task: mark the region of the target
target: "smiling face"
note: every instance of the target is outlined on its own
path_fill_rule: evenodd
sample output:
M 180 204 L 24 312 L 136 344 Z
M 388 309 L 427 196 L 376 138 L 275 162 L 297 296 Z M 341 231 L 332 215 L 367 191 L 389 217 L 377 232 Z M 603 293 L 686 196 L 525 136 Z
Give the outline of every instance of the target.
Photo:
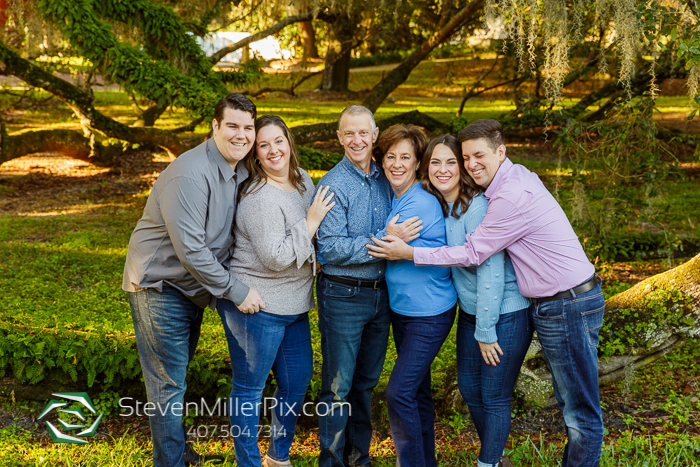
M 434 147 L 429 163 L 428 172 L 429 181 L 444 197 L 446 202 L 451 203 L 455 202 L 459 194 L 460 186 L 460 166 L 461 162 L 448 146 L 444 144 L 439 144 Z
M 254 119 L 251 113 L 236 109 L 226 108 L 223 113 L 223 117 L 220 122 L 214 119 L 212 123 L 213 137 L 217 147 L 228 163 L 235 169 L 237 163 L 247 155 L 253 146 L 255 139 Z
M 418 161 L 412 144 L 410 140 L 402 140 L 390 148 L 384 156 L 382 161 L 385 174 L 390 183 L 397 198 L 409 190 L 412 185 L 416 182 L 416 171 L 418 167 Z
M 378 128 L 372 128 L 372 121 L 369 115 L 362 113 L 357 115 L 346 114 L 341 117 L 340 128 L 337 133 L 340 143 L 344 148 L 345 154 L 352 163 L 365 173 L 369 173 L 371 159 L 372 147 L 377 138 L 379 132 Z
M 498 170 L 500 166 L 506 158 L 506 149 L 505 145 L 498 146 L 495 151 L 491 147 L 486 139 L 480 137 L 479 139 L 467 140 L 462 142 L 462 148 L 465 168 L 476 184 L 486 189 L 490 184 Z
M 284 178 L 288 176 L 291 150 L 289 142 L 282 129 L 276 125 L 270 124 L 259 129 L 256 138 L 256 157 L 260 163 L 260 166 L 267 175 Z

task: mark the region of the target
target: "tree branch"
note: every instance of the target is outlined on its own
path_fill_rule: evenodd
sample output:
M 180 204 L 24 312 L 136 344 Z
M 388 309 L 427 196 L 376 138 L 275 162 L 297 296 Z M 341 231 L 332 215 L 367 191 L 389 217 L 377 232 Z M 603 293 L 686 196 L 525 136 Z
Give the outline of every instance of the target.
M 111 118 L 106 116 L 95 109 L 92 94 L 43 70 L 39 67 L 24 59 L 0 41 L 0 73 L 13 75 L 34 87 L 44 89 L 57 97 L 72 109 L 80 119 L 83 127 L 98 131 L 107 136 L 133 143 L 153 144 L 161 147 L 174 157 L 182 153 L 187 149 L 172 132 L 153 128 L 138 128 L 130 127 Z
M 367 107 L 373 112 L 376 111 L 387 96 L 407 79 L 413 69 L 438 45 L 447 39 L 473 15 L 483 6 L 483 0 L 473 0 L 457 12 L 447 24 L 441 29 L 436 32 L 413 53 L 404 60 L 399 66 L 395 68 L 373 88 L 369 95 L 365 98 L 362 104 Z
M 290 129 L 293 135 L 296 144 L 305 144 L 333 139 L 337 137 L 336 132 L 338 125 L 337 121 L 310 125 L 297 126 Z M 398 123 L 413 124 L 424 128 L 429 132 L 447 129 L 445 124 L 419 111 L 414 110 L 385 119 L 376 122 L 379 129 L 386 128 Z
M 307 13 L 293 16 L 289 16 L 267 29 L 252 35 L 229 46 L 223 48 L 215 52 L 209 57 L 213 65 L 215 65 L 225 56 L 249 44 L 263 39 L 282 30 L 287 26 L 298 22 L 310 20 L 314 17 L 312 12 Z

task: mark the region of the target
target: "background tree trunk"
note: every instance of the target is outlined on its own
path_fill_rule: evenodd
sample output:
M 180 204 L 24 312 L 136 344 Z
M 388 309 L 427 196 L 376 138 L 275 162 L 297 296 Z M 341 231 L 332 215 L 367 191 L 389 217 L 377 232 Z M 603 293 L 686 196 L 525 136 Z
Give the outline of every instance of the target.
M 304 49 L 303 56 L 303 60 L 306 60 L 310 58 L 319 58 L 318 50 L 316 43 L 316 36 L 315 31 L 313 27 L 312 21 L 305 21 L 300 23 L 302 34 L 301 33 L 303 47 Z
M 329 48 L 325 58 L 325 66 L 322 79 L 321 90 L 327 91 L 348 92 L 350 61 L 354 38 L 354 24 L 349 22 L 346 18 L 338 22 L 337 27 L 331 28 L 331 37 L 329 43 Z

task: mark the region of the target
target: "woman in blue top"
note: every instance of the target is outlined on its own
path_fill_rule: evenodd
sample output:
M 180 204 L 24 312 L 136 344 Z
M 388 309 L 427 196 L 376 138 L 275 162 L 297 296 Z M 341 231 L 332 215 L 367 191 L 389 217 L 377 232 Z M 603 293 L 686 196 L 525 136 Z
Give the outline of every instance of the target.
M 448 268 L 434 267 L 416 267 L 412 261 L 387 261 L 386 278 L 390 301 L 392 326 L 397 358 L 386 391 L 389 418 L 398 459 L 396 464 L 405 467 L 436 467 L 434 429 L 434 412 L 431 391 L 430 366 L 454 324 L 457 297 Z M 394 125 L 382 133 L 378 141 L 377 162 L 384 170 L 394 192 L 391 212 L 387 218 L 408 219 L 418 215 L 423 222 L 423 229 L 419 238 L 408 243 L 413 246 L 437 247 L 446 245 L 445 224 L 437 198 L 425 191 L 417 179 L 419 160 L 427 141 L 421 129 L 413 125 Z M 382 231 L 376 236 L 381 238 Z
M 468 406 L 481 442 L 481 449 L 477 462 L 479 467 L 498 467 L 510 431 L 512 394 L 533 333 L 528 317 L 529 300 L 519 293 L 512 263 L 506 252 L 502 251 L 492 256 L 477 267 L 452 267 L 452 280 L 459 297 L 460 309 L 458 323 L 457 345 L 459 390 Z M 421 172 L 423 187 L 438 198 L 445 221 L 448 246 L 462 245 L 467 234 L 474 231 L 486 214 L 488 202 L 479 186 L 475 184 L 464 167 L 460 145 L 455 136 L 445 135 L 432 139 L 421 161 Z

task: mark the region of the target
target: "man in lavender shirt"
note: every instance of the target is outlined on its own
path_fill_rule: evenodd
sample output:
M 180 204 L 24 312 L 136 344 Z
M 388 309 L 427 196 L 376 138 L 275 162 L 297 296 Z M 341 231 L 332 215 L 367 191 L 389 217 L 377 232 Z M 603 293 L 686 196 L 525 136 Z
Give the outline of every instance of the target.
M 492 255 L 505 249 L 511 257 L 521 294 L 532 299 L 531 317 L 552 375 L 555 395 L 564 416 L 568 439 L 562 463 L 564 467 L 599 466 L 603 435 L 603 422 L 599 396 L 597 350 L 605 303 L 593 265 L 588 260 L 579 241 L 564 212 L 536 175 L 520 165 L 513 164 L 506 156 L 506 148 L 501 124 L 494 120 L 478 120 L 464 128 L 460 133 L 465 167 L 476 183 L 485 188 L 489 205 L 485 218 L 473 233 L 466 236 L 466 244 L 459 246 L 435 248 L 412 248 L 397 238 L 388 236 L 381 241 L 374 239 L 378 246 L 368 245 L 372 256 L 393 260 L 408 259 L 419 265 L 460 266 L 468 267 L 480 264 Z

